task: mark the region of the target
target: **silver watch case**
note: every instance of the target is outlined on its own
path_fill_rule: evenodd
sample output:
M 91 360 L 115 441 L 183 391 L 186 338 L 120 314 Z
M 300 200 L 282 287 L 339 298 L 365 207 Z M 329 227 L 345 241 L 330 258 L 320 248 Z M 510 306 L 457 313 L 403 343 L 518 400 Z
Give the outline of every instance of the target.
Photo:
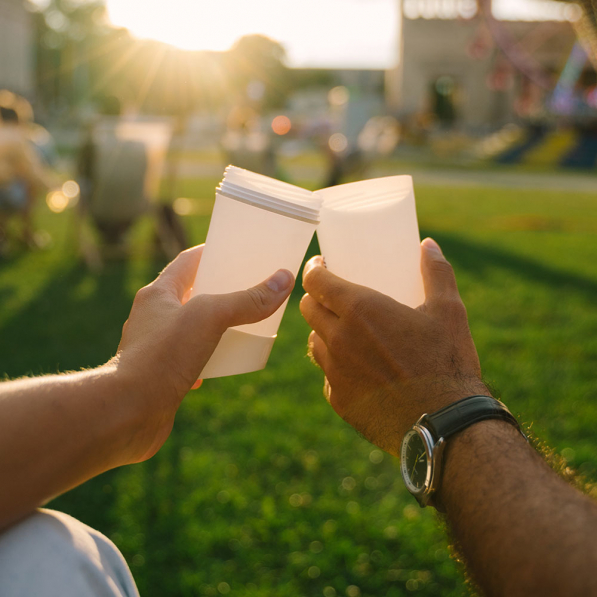
M 428 429 L 422 424 L 427 414 L 424 414 L 406 434 L 403 440 L 401 450 L 401 473 L 406 486 L 408 490 L 416 499 L 422 508 L 428 505 L 434 505 L 431 501 L 439 486 L 441 475 L 443 454 L 446 443 L 443 437 L 435 440 Z M 422 488 L 418 488 L 412 483 L 406 467 L 405 451 L 413 434 L 418 434 L 424 444 L 427 456 L 427 470 L 425 482 Z

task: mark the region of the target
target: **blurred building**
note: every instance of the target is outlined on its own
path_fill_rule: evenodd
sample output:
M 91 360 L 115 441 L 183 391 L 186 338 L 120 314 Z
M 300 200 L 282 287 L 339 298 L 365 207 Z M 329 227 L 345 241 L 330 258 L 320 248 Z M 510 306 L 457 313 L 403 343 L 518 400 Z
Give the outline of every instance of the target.
M 482 18 L 476 0 L 402 0 L 401 27 L 398 68 L 387 73 L 386 86 L 387 98 L 390 109 L 402 118 L 430 116 L 434 121 L 447 126 L 453 125 L 473 129 L 499 126 L 518 117 L 536 118 L 543 106 L 547 90 L 553 88 L 576 40 L 574 31 L 564 12 L 558 19 L 539 21 L 507 21 Z
M 0 0 L 0 88 L 7 88 L 12 91 L 30 98 L 33 92 L 34 86 L 34 30 L 31 15 L 25 8 L 23 0 Z

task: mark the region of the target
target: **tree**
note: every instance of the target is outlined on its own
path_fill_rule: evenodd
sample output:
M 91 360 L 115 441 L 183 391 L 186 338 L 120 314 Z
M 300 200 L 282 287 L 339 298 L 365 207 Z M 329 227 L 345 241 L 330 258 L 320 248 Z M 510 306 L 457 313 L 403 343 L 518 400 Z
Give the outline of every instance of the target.
M 227 57 L 228 75 L 239 98 L 251 103 L 259 111 L 265 111 L 283 106 L 286 102 L 290 86 L 291 74 L 285 63 L 286 59 L 286 52 L 284 47 L 278 42 L 263 35 L 248 35 L 241 38 L 229 52 Z

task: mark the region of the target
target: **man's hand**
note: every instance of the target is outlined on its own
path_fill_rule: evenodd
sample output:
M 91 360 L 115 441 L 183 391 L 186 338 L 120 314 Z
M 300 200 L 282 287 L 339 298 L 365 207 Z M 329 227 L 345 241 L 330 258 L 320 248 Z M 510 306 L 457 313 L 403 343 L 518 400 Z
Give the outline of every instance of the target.
M 293 285 L 293 274 L 282 269 L 254 288 L 225 295 L 199 296 L 187 301 L 203 248 L 197 247 L 183 253 L 166 268 L 155 281 L 137 293 L 129 318 L 125 325 L 117 355 L 104 366 L 82 372 L 18 380 L 0 383 L 0 531 L 48 500 L 109 469 L 149 458 L 160 448 L 170 433 L 178 407 L 204 367 L 227 327 L 259 321 L 274 313 L 288 297 Z
M 347 282 L 326 271 L 320 258 L 314 258 L 305 269 L 304 286 L 308 294 L 302 299 L 301 310 L 314 330 L 310 337 L 310 350 L 326 374 L 326 393 L 334 409 L 369 440 L 396 456 L 404 433 L 425 412 L 431 413 L 467 395 L 488 393 L 481 380 L 477 354 L 468 327 L 465 309 L 459 297 L 452 269 L 433 240 L 427 238 L 422 244 L 422 270 L 427 300 L 415 311 L 371 290 Z M 597 508 L 594 502 L 574 489 L 549 469 L 513 426 L 503 421 L 490 420 L 476 423 L 449 439 L 444 455 L 440 496 L 447 513 L 447 521 L 472 574 L 486 596 L 526 597 L 538 595 L 548 597 L 597 595 L 595 536 L 597 532 Z
M 142 403 L 133 405 L 144 416 L 140 426 L 139 445 L 135 447 L 134 460 L 142 460 L 151 456 L 159 449 L 170 433 L 176 412 L 183 398 L 193 385 L 215 349 L 224 331 L 230 327 L 257 322 L 273 314 L 282 304 L 291 292 L 294 281 L 291 272 L 281 270 L 259 285 L 247 290 L 224 295 L 201 295 L 188 299 L 203 249 L 201 245 L 182 253 L 166 267 L 156 280 L 137 293 L 129 318 L 124 326 L 122 337 L 115 360 L 120 377 L 131 390 L 131 396 L 138 396 Z
M 421 266 L 425 286 L 426 302 L 416 309 L 411 309 L 376 291 L 348 282 L 325 270 L 321 256 L 311 259 L 304 269 L 303 285 L 307 293 L 301 301 L 301 311 L 313 330 L 309 338 L 309 350 L 326 375 L 324 394 L 336 412 L 372 442 L 394 455 L 398 455 L 403 435 L 423 413 L 431 413 L 467 395 L 489 393 L 481 380 L 480 364 L 468 326 L 466 310 L 460 298 L 452 268 L 433 239 L 424 239 Z

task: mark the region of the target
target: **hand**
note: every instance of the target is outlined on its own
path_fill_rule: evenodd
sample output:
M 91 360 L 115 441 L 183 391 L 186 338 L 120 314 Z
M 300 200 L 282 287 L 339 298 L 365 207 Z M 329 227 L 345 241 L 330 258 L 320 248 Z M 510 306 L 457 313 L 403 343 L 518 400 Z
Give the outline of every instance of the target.
M 466 310 L 459 295 L 453 270 L 442 254 L 438 245 L 431 238 L 422 242 L 421 266 L 426 294 L 426 302 L 416 309 L 411 309 L 376 291 L 345 281 L 326 270 L 320 257 L 312 258 L 304 268 L 303 284 L 307 293 L 301 301 L 301 312 L 313 330 L 309 338 L 310 353 L 326 375 L 324 394 L 336 412 L 370 441 L 397 457 L 403 436 L 422 414 L 431 413 L 468 395 L 489 393 L 482 382 L 479 360 L 468 326 Z
M 170 434 L 176 412 L 183 398 L 194 384 L 216 347 L 223 333 L 230 327 L 261 321 L 274 313 L 288 297 L 295 282 L 290 271 L 280 270 L 266 281 L 248 290 L 222 295 L 199 295 L 188 300 L 203 248 L 199 246 L 182 253 L 164 269 L 155 281 L 137 292 L 129 318 L 125 324 L 117 354 L 113 361 L 117 366 L 118 375 L 133 396 L 139 397 L 133 406 L 143 419 L 137 424 L 138 432 L 134 440 L 132 460 L 139 461 L 150 457 L 158 450 Z

